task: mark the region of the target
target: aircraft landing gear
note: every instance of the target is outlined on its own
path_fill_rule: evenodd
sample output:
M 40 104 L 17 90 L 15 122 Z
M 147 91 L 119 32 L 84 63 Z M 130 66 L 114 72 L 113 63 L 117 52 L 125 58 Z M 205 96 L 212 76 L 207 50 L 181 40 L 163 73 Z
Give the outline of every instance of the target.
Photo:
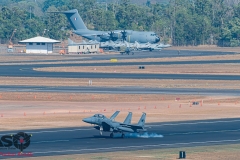
M 121 137 L 124 138 L 125 138 L 125 134 L 123 132 Z
M 110 138 L 113 138 L 114 136 L 114 134 L 112 132 L 110 135 Z

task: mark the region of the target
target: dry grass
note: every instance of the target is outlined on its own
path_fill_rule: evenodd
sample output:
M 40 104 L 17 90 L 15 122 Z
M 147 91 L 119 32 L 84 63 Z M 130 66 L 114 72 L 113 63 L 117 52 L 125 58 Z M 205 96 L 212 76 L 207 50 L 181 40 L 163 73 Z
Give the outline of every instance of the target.
M 79 56 L 80 57 L 68 55 L 60 56 L 56 55 L 52 56 L 47 55 L 37 56 L 27 56 L 29 55 L 23 56 L 1 56 L 0 54 L 0 62 L 2 62 L 0 65 L 14 65 L 39 64 L 64 64 L 73 63 L 71 64 L 80 63 L 107 63 L 111 62 L 109 58 L 109 60 L 92 60 L 84 61 L 84 59 L 89 59 L 89 57 L 85 57 Z M 222 55 L 202 56 L 193 56 L 181 57 L 177 57 L 177 49 L 176 52 L 176 57 L 158 58 L 146 58 L 138 59 L 140 58 L 134 59 L 118 59 L 118 62 L 115 64 L 123 62 L 161 62 L 174 61 L 178 61 L 207 60 L 236 60 L 240 59 L 240 55 L 239 53 L 227 55 Z M 36 60 L 58 60 L 60 61 L 52 62 L 27 62 L 29 61 L 33 61 Z M 76 59 L 74 61 L 64 61 L 69 59 L 70 60 L 72 59 Z M 102 56 L 100 55 L 92 55 L 95 56 Z M 14 62 L 15 60 L 15 63 L 8 63 L 10 62 Z M 79 59 L 79 61 L 75 61 L 77 59 Z M 63 61 L 60 60 L 65 60 Z M 22 61 L 20 62 L 17 61 Z
M 193 95 L 176 95 L 172 94 L 172 95 L 168 94 L 164 95 L 165 94 L 99 94 L 95 93 L 91 94 L 77 93 L 65 93 L 45 92 L 1 92 L 0 95 L 0 102 L 5 100 L 10 101 L 33 101 L 48 102 L 53 101 L 53 102 L 57 101 L 68 102 L 139 102 L 158 101 L 163 102 L 161 101 L 175 100 L 176 97 L 178 97 L 183 101 L 187 103 L 190 100 L 199 99 L 203 99 L 207 98 L 205 102 L 213 103 L 220 102 L 235 103 L 235 102 L 240 100 L 239 97 L 216 96 L 206 97 L 207 96 Z
M 92 81 L 92 86 L 109 87 L 122 87 L 126 86 L 130 87 L 132 86 L 134 87 L 139 86 L 143 87 L 162 88 L 202 88 L 223 89 L 240 89 L 240 82 L 237 80 L 229 82 L 230 81 L 218 80 L 178 80 L 168 79 L 170 80 L 164 79 L 150 79 L 146 80 L 142 79 L 91 79 Z M 39 78 L 13 77 L 0 77 L 0 85 L 12 85 L 39 86 L 88 86 L 89 79 L 75 78 Z
M 229 118 L 234 118 L 239 117 L 240 113 L 238 109 L 240 106 L 239 101 L 240 101 L 239 97 L 209 97 L 186 95 L 125 95 L 85 94 L 37 93 L 7 93 L 2 95 L 0 102 L 0 117 L 1 119 L 0 130 L 6 130 L 48 128 L 75 127 L 83 126 L 88 124 L 81 122 L 82 118 L 90 116 L 96 113 L 102 113 L 109 117 L 114 111 L 118 110 L 122 111 L 116 120 L 119 121 L 123 121 L 129 111 L 133 111 L 133 123 L 136 123 L 143 112 L 147 112 L 147 122 L 163 122 L 172 121 L 195 120 L 206 119 Z M 189 101 L 203 101 L 203 104 L 198 106 L 190 105 Z M 5 97 L 12 97 L 12 100 L 2 100 L 7 98 Z M 180 101 L 175 101 L 176 98 L 180 98 Z
M 175 46 L 168 48 L 164 49 L 167 50 L 187 50 L 202 51 L 212 51 L 227 52 L 235 52 L 239 53 L 240 49 L 240 47 L 218 47 L 215 45 L 200 45 L 198 46 Z

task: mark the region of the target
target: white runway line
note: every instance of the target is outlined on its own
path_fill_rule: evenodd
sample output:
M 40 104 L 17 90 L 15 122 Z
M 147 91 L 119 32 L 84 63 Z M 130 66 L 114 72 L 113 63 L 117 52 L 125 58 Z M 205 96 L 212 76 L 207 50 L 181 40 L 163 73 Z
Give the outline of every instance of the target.
M 240 131 L 240 129 L 235 129 L 237 130 L 226 130 L 212 131 L 208 131 L 200 132 L 202 131 L 196 132 L 191 132 L 181 133 L 177 133 L 163 134 L 166 136 L 171 135 L 169 136 L 176 135 L 185 135 L 198 134 L 213 133 L 217 133 L 232 132 L 236 132 Z
M 168 126 L 181 125 L 188 125 L 203 124 L 208 124 L 223 123 L 227 123 L 236 122 L 240 122 L 240 119 L 236 120 L 232 120 L 226 121 L 208 121 L 198 122 L 194 122 L 190 123 L 192 122 L 188 123 L 189 122 L 185 123 L 171 123 L 167 124 L 169 123 L 165 124 L 153 125 L 145 125 L 145 127 L 149 127 L 162 126 L 166 126 L 170 125 Z
M 72 132 L 76 131 L 89 130 L 94 130 L 94 128 L 91 128 L 87 129 L 79 129 L 65 130 L 56 130 L 50 131 L 52 130 L 48 131 L 37 131 L 33 132 L 29 131 L 24 131 L 25 133 L 28 132 L 29 134 L 44 133 L 49 133 L 64 132 Z M 16 131 L 16 133 L 10 133 L 0 134 L 1 135 L 15 134 L 19 131 Z
M 31 144 L 35 144 L 44 143 L 49 143 L 62 142 L 68 142 L 70 140 L 55 140 L 53 141 L 42 141 L 32 142 L 31 140 Z

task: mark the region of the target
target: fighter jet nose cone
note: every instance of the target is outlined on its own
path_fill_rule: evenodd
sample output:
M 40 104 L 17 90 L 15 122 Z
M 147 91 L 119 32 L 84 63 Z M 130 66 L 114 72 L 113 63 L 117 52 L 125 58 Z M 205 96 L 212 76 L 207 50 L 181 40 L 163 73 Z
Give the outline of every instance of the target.
M 91 123 L 91 118 L 85 118 L 81 121 L 88 123 Z

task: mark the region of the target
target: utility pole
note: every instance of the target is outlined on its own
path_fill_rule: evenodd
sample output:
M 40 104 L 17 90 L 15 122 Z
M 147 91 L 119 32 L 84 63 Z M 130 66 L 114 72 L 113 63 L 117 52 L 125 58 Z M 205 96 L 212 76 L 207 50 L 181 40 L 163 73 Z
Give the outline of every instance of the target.
M 30 7 L 30 20 L 31 18 L 31 5 Z
M 176 27 L 175 29 L 176 25 L 176 0 L 174 0 L 174 16 L 173 29 L 173 44 L 175 44 L 175 35 Z

